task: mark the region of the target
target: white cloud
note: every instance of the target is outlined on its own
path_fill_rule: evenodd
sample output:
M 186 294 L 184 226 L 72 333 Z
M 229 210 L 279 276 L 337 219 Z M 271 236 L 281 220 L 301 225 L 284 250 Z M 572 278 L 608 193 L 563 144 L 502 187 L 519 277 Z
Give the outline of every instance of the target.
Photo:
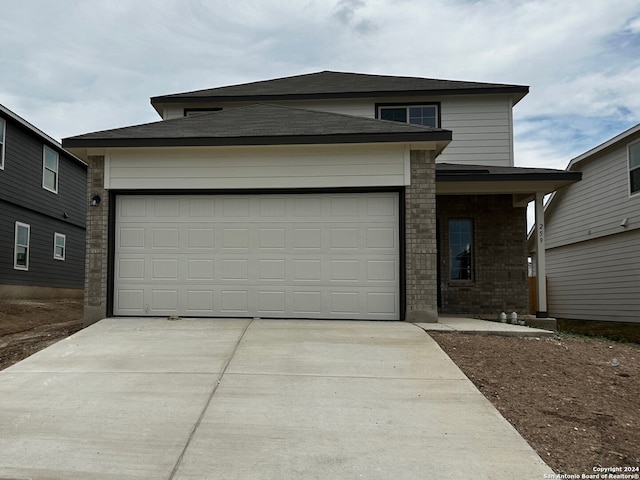
M 517 164 L 566 166 L 567 157 L 588 143 L 589 138 L 640 120 L 640 100 L 636 94 L 640 73 L 640 6 L 636 0 L 532 0 L 481 0 L 477 1 L 421 0 L 234 0 L 178 0 L 132 1 L 64 0 L 58 2 L 24 1 L 3 5 L 0 27 L 5 40 L 0 56 L 4 68 L 0 81 L 0 101 L 55 138 L 158 119 L 149 102 L 150 96 L 297 74 L 327 69 L 531 85 L 531 93 L 515 108 Z M 594 127 L 598 118 L 609 124 L 599 133 Z

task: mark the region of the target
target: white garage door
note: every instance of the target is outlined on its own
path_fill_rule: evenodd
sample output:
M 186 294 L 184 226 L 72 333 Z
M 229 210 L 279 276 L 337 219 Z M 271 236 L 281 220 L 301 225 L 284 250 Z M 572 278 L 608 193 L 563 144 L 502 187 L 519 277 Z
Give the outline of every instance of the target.
M 399 319 L 399 216 L 398 193 L 378 193 L 279 195 L 122 195 L 116 198 L 116 215 L 114 315 L 187 316 L 301 318 Z

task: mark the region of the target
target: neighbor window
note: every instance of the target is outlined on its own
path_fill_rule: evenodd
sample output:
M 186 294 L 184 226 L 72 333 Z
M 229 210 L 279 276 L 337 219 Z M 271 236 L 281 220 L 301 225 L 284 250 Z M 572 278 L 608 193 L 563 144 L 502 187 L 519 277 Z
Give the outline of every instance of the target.
M 473 258 L 472 221 L 468 219 L 460 219 L 458 220 L 450 220 L 449 225 L 449 240 L 450 262 L 450 280 L 464 280 L 469 281 L 473 279 Z
M 44 145 L 43 160 L 43 188 L 56 193 L 58 192 L 58 168 L 59 160 L 58 153 L 52 149 Z
M 636 193 L 640 192 L 640 142 L 637 142 L 628 146 L 629 167 L 630 193 L 632 195 Z
M 427 105 L 409 105 L 405 106 L 401 105 L 378 106 L 378 119 L 394 121 L 431 127 L 439 127 L 438 112 L 438 105 L 433 104 Z
M 6 125 L 5 121 L 1 118 L 0 119 L 0 169 L 4 169 L 4 163 L 5 143 L 5 137 Z
M 54 259 L 61 260 L 65 260 L 66 246 L 66 237 L 64 234 L 56 233 L 54 235 Z
M 18 270 L 28 270 L 29 258 L 30 227 L 31 226 L 19 222 L 15 222 L 15 237 L 14 260 L 14 268 Z

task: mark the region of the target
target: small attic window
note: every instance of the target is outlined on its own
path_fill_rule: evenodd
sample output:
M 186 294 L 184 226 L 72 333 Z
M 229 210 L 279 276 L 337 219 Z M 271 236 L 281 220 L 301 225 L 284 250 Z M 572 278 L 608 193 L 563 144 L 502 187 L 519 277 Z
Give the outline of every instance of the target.
M 209 113 L 220 111 L 222 110 L 222 108 L 216 107 L 214 108 L 185 108 L 184 111 L 184 116 L 187 117 L 192 116 Z

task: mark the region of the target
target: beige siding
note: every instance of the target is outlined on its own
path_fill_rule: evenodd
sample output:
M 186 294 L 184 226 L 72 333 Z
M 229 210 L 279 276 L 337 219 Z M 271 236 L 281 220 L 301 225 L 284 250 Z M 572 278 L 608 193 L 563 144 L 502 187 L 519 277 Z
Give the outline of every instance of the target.
M 438 158 L 437 162 L 489 165 L 513 166 L 511 103 L 507 97 L 460 97 L 449 99 L 442 103 L 441 124 L 442 128 L 453 130 L 453 141 Z
M 507 96 L 460 96 L 444 98 L 409 98 L 399 99 L 385 98 L 343 102 L 318 102 L 312 105 L 300 103 L 291 106 L 312 108 L 329 112 L 371 117 L 375 117 L 375 103 L 400 104 L 427 102 L 440 102 L 442 128 L 452 130 L 453 139 L 436 161 L 440 163 L 474 164 L 485 165 L 513 166 L 511 102 Z
M 375 104 L 408 104 L 426 102 L 439 102 L 441 107 L 441 128 L 453 130 L 453 140 L 437 159 L 439 163 L 475 164 L 484 165 L 513 166 L 513 149 L 512 106 L 510 98 L 505 95 L 488 95 L 484 96 L 462 96 L 410 98 L 373 98 L 352 100 L 294 101 L 282 101 L 273 103 L 299 108 L 372 118 L 376 115 Z M 165 110 L 165 118 L 173 118 L 181 115 L 184 104 Z M 252 104 L 237 102 L 232 107 L 240 107 Z M 223 106 L 218 104 L 203 104 L 197 107 Z
M 403 145 L 363 145 L 345 146 L 336 146 L 284 147 L 205 148 L 113 149 L 107 155 L 105 179 L 105 188 L 116 189 L 220 189 L 243 188 L 309 188 L 401 186 L 409 183 L 407 167 L 409 156 Z
M 579 169 L 583 174 L 582 180 L 568 187 L 554 199 L 554 204 L 547 216 L 546 235 L 547 249 L 597 238 L 640 228 L 640 195 L 629 197 L 627 157 L 626 144 L 606 153 L 602 156 L 582 161 L 579 165 Z M 622 227 L 621 222 L 627 217 L 627 227 Z
M 604 237 L 580 243 L 547 250 L 548 307 L 550 316 L 558 318 L 612 321 L 640 322 L 640 229 L 621 234 Z

